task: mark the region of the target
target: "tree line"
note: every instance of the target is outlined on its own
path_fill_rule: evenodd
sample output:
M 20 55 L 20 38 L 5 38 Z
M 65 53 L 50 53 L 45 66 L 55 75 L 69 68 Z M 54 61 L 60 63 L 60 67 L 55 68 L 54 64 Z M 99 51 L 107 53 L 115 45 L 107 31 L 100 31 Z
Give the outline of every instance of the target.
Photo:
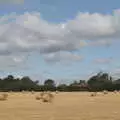
M 95 75 L 91 77 L 87 80 L 78 80 L 74 81 L 68 85 L 66 84 L 62 84 L 56 85 L 54 80 L 50 79 L 45 80 L 44 83 L 45 84 L 40 84 L 38 80 L 37 81 L 33 81 L 29 76 L 25 76 L 21 78 L 16 78 L 12 75 L 8 75 L 8 76 L 4 78 L 0 78 L 0 91 L 32 91 L 63 91 L 67 92 L 78 91 L 100 91 L 107 90 L 109 91 L 120 90 L 120 79 L 115 80 L 107 73 L 100 72 Z

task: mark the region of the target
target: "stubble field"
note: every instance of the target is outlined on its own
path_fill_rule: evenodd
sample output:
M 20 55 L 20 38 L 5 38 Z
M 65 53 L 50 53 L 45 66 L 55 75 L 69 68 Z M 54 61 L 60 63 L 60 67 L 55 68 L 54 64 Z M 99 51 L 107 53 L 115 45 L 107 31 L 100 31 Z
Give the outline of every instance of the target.
M 4 101 L 0 101 L 0 120 L 120 120 L 120 93 L 112 93 L 112 92 L 105 95 L 102 93 L 98 93 L 98 95 L 94 97 L 91 97 L 89 92 L 75 92 L 69 93 L 65 92 L 56 94 L 54 92 L 54 101 L 51 103 L 44 103 L 39 100 L 37 100 L 36 101 L 35 96 L 40 93 L 34 93 L 34 94 L 27 92 L 29 93 L 8 93 L 8 100 Z

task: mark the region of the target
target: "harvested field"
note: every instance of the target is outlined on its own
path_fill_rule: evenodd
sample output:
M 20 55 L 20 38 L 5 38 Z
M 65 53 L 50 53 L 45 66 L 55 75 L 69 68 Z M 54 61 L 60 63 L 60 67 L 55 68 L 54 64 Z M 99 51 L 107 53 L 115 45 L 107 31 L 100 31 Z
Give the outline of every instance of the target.
M 89 95 L 92 93 L 86 92 L 76 92 L 68 93 L 66 92 L 62 93 L 54 94 L 54 99 L 52 103 L 48 103 L 40 101 L 35 99 L 35 95 L 39 94 L 40 93 L 36 93 L 32 94 L 28 92 L 24 93 L 8 93 L 8 99 L 5 101 L 0 101 L 0 120 L 120 120 L 120 93 L 112 93 L 112 92 L 105 95 L 102 93 L 98 93 L 96 96 L 92 97 Z

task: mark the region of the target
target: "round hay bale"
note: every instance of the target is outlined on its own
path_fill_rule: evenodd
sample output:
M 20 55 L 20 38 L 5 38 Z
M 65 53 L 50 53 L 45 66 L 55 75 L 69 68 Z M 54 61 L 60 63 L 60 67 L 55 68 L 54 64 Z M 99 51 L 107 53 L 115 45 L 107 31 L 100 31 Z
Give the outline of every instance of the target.
M 93 94 L 92 92 L 90 96 L 93 97 L 97 95 L 97 92 L 94 92 Z
M 45 102 L 52 102 L 53 101 L 54 95 L 52 93 L 48 92 L 44 94 L 42 98 L 42 101 Z
M 0 101 L 2 101 L 7 100 L 8 96 L 8 94 L 4 93 L 5 94 L 1 94 L 0 97 Z
M 108 94 L 108 91 L 104 90 L 103 93 L 104 95 Z
M 117 94 L 117 90 L 112 91 L 116 94 Z
M 42 99 L 41 96 L 37 96 L 35 97 L 37 101 L 38 100 Z
M 31 91 L 31 94 L 35 94 L 35 92 L 33 91 Z
M 49 102 L 49 99 L 45 98 L 43 98 L 42 101 L 45 102 Z
M 43 97 L 45 93 L 43 91 L 42 93 L 41 91 L 40 96 Z
M 56 91 L 54 92 L 57 94 L 60 92 Z

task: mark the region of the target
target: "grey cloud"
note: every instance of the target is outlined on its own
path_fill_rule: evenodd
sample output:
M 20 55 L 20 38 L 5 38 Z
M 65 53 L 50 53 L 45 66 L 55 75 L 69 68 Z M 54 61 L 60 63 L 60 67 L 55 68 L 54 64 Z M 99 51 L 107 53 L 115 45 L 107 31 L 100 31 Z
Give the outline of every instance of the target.
M 0 4 L 23 4 L 24 2 L 24 0 L 0 0 Z
M 112 62 L 113 62 L 113 58 L 109 57 L 111 58 L 98 58 L 93 61 L 94 63 L 99 64 L 108 64 Z
M 120 33 L 120 27 L 119 22 L 116 22 L 116 17 L 111 15 L 105 15 L 97 13 L 92 14 L 88 13 L 79 13 L 75 19 L 67 21 L 66 23 L 62 23 L 56 24 L 50 23 L 43 19 L 38 12 L 34 12 L 30 13 L 27 12 L 22 15 L 17 15 L 12 14 L 7 16 L 0 19 L 2 21 L 0 25 L 0 55 L 4 55 L 4 54 L 8 55 L 20 53 L 39 52 L 46 60 L 51 61 L 54 57 L 54 61 L 58 61 L 62 59 L 65 60 L 71 58 L 75 60 L 77 60 L 77 56 L 70 53 L 71 51 L 80 49 L 85 46 L 88 44 L 84 41 L 86 40 L 95 41 L 99 41 L 103 40 L 107 42 L 107 40 L 111 39 L 112 40 L 116 38 L 120 38 L 119 31 Z M 116 12 L 118 17 L 120 16 L 118 11 L 114 11 Z M 10 22 L 9 21 L 9 19 L 12 19 L 13 17 L 14 21 Z M 7 20 L 8 22 L 3 22 Z M 52 57 L 51 59 L 51 55 L 53 55 Z
M 48 62 L 56 62 L 69 61 L 79 61 L 83 60 L 83 57 L 77 54 L 74 54 L 70 52 L 55 52 L 57 53 L 53 53 L 44 55 L 45 60 Z

